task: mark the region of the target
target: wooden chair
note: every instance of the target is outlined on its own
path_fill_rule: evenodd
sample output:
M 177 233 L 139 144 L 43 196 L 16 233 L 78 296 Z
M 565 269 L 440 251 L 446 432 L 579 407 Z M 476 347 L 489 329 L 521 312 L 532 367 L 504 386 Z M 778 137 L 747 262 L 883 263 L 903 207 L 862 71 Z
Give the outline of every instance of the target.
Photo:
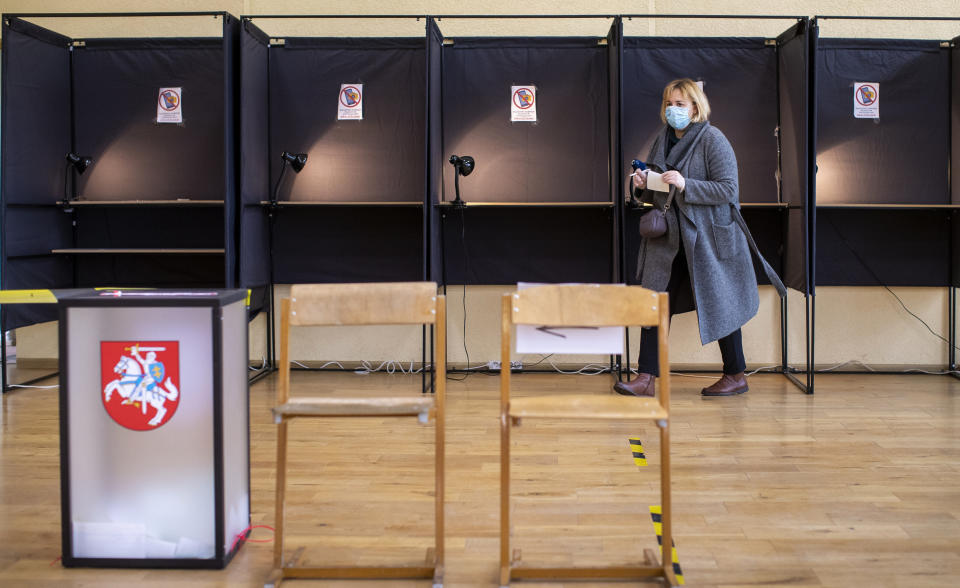
M 360 578 L 383 579 L 416 578 L 433 579 L 434 585 L 442 586 L 444 562 L 444 409 L 446 376 L 445 365 L 445 297 L 437 294 L 437 284 L 429 282 L 387 283 L 299 285 L 292 286 L 290 298 L 281 300 L 281 317 L 279 381 L 274 417 L 278 425 L 274 568 L 265 585 L 275 588 L 285 579 L 307 579 Z M 326 417 L 385 417 L 417 416 L 424 422 L 431 418 L 435 419 L 435 545 L 427 551 L 427 561 L 422 565 L 383 567 L 307 567 L 299 565 L 299 552 L 286 563 L 283 559 L 283 539 L 288 430 L 290 421 L 297 418 Z M 290 326 L 385 325 L 390 324 L 433 324 L 435 351 L 435 393 L 398 397 L 359 398 L 350 396 L 290 397 Z
M 662 577 L 672 586 L 677 584 L 671 557 L 672 537 L 668 414 L 670 391 L 669 377 L 660 377 L 659 398 L 630 397 L 607 394 L 577 394 L 511 398 L 511 375 L 509 369 L 501 369 L 501 471 L 500 584 L 505 587 L 514 579 L 536 579 L 540 580 L 607 579 L 636 580 Z M 535 418 L 562 419 L 592 419 L 626 421 L 651 420 L 660 428 L 662 525 L 662 542 L 664 555 L 658 555 L 651 549 L 645 551 L 643 564 L 611 567 L 530 567 L 520 564 L 519 550 L 510 553 L 510 434 L 512 426 L 519 426 L 522 420 Z M 513 325 L 547 325 L 554 327 L 659 326 L 659 366 L 661 375 L 669 375 L 668 346 L 669 308 L 667 294 L 636 287 L 609 285 L 547 285 L 504 294 L 502 301 L 501 366 L 508 366 L 511 358 L 511 333 Z

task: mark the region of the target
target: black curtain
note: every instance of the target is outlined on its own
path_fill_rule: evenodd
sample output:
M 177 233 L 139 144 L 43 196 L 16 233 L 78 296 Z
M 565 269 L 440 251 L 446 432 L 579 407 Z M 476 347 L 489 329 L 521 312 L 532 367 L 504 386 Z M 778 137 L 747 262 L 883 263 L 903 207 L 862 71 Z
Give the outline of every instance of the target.
M 664 127 L 659 119 L 663 89 L 671 80 L 686 77 L 703 82 L 711 107 L 710 121 L 725 134 L 733 147 L 738 161 L 741 203 L 778 203 L 776 175 L 778 167 L 777 151 L 778 101 L 778 52 L 762 38 L 715 38 L 625 37 L 623 41 L 623 148 L 620 161 L 623 176 L 628 172 L 631 159 L 646 160 L 656 134 Z M 778 210 L 744 211 L 744 217 L 764 256 L 778 272 L 782 272 L 781 253 L 783 224 Z M 637 227 L 642 211 L 627 209 L 624 220 L 624 251 L 625 281 L 636 284 L 636 261 L 641 242 Z M 757 279 L 760 284 L 769 283 L 763 271 L 757 271 Z
M 213 200 L 223 204 L 204 206 L 175 204 L 110 207 L 76 207 L 76 246 L 95 248 L 223 248 L 223 255 L 77 255 L 76 286 L 111 286 L 222 287 L 235 285 L 234 201 L 235 197 L 234 125 L 236 20 L 226 17 L 223 38 L 91 39 L 73 50 L 74 120 L 77 152 L 94 157 L 94 162 L 78 183 L 78 198 L 101 202 L 132 200 L 152 201 Z M 157 123 L 158 90 L 162 87 L 181 87 L 183 123 Z
M 809 277 L 807 263 L 808 236 L 807 231 L 808 201 L 808 130 L 809 120 L 808 87 L 808 68 L 809 40 L 807 32 L 807 22 L 803 21 L 793 26 L 778 38 L 778 87 L 779 109 L 780 181 L 781 201 L 788 206 L 785 232 L 782 238 L 784 246 L 782 279 L 787 286 L 809 294 Z
M 612 233 L 613 269 L 612 281 L 617 282 L 625 281 L 621 247 L 624 177 L 622 162 L 621 141 L 622 136 L 620 115 L 621 85 L 621 71 L 623 31 L 622 19 L 618 17 L 613 22 L 607 37 L 608 55 L 608 68 L 609 130 L 609 149 L 611 166 L 610 193 L 609 199 L 614 205 L 616 213 L 612 216 L 614 221 Z
M 66 165 L 65 156 L 71 150 L 70 73 L 70 39 L 17 18 L 4 18 L 2 122 L 3 135 L 2 154 L 2 285 L 4 289 L 64 288 L 72 285 L 72 264 L 67 257 L 51 255 L 50 250 L 72 246 L 70 219 L 55 203 L 64 198 Z M 46 305 L 4 305 L 3 310 L 2 331 L 56 319 L 56 309 Z
M 92 39 L 74 50 L 74 70 L 76 147 L 82 154 L 92 156 L 95 162 L 78 181 L 78 195 L 89 200 L 174 200 L 180 198 L 196 200 L 224 200 L 226 175 L 224 98 L 226 93 L 223 39 Z M 183 124 L 156 123 L 158 92 L 160 87 L 182 87 Z
M 283 151 L 308 153 L 308 163 L 298 175 L 287 169 L 279 194 L 279 201 L 323 204 L 281 207 L 273 216 L 273 266 L 275 283 L 421 280 L 424 276 L 424 205 L 426 190 L 426 50 L 423 38 L 286 38 L 284 44 L 269 49 L 270 157 L 277 157 Z M 363 120 L 337 120 L 337 106 L 342 84 L 363 83 Z M 271 167 L 271 186 L 277 182 L 282 169 L 279 162 Z M 347 202 L 350 206 L 330 205 Z
M 950 105 L 951 115 L 951 203 L 960 205 L 960 35 L 952 40 L 951 61 L 951 95 L 952 101 Z
M 871 203 L 876 204 L 944 204 L 950 202 L 947 163 L 944 156 L 950 149 L 950 77 L 949 50 L 939 48 L 939 42 L 884 39 L 820 39 L 817 59 L 818 129 L 816 150 L 818 167 L 817 198 L 819 204 Z M 879 83 L 879 119 L 853 117 L 855 82 Z
M 271 157 L 278 157 L 282 151 L 309 153 L 307 166 L 298 175 L 288 172 L 280 193 L 280 200 L 349 202 L 422 201 L 424 196 L 426 68 L 423 38 L 287 38 L 284 45 L 270 48 L 270 91 Z M 363 120 L 337 120 L 337 108 L 341 85 L 346 83 L 363 83 Z M 272 167 L 271 184 L 278 179 L 281 169 L 278 165 Z
M 623 87 L 623 108 L 624 126 L 622 164 L 627 170 L 632 159 L 646 160 L 656 134 L 664 125 L 659 119 L 663 88 L 672 80 L 685 77 L 702 82 L 712 110 L 710 121 L 726 135 L 736 153 L 740 179 L 740 201 L 747 203 L 770 203 L 778 201 L 776 178 L 777 164 L 777 51 L 762 38 L 704 38 L 660 37 L 649 38 L 625 37 L 624 42 Z
M 268 63 L 269 37 L 250 21 L 244 21 L 241 39 L 241 123 L 240 172 L 239 283 L 241 287 L 252 288 L 270 284 L 269 229 L 266 209 L 259 203 L 270 200 L 269 166 L 272 161 L 279 162 L 279 154 L 274 154 L 273 160 L 269 151 L 269 118 L 264 114 L 268 112 Z
M 429 220 L 429 241 L 430 245 L 429 258 L 428 279 L 439 283 L 443 282 L 443 258 L 440 213 L 436 205 L 442 200 L 443 175 L 453 168 L 446 162 L 444 153 L 442 107 L 443 103 L 442 80 L 443 35 L 432 17 L 427 20 L 426 41 L 427 65 L 427 141 L 428 145 L 427 166 L 427 178 L 426 215 Z
M 422 244 L 422 206 L 315 206 L 281 206 L 275 213 L 273 273 L 277 283 L 319 283 L 342 282 L 410 281 L 421 280 L 423 271 Z
M 531 206 L 522 207 L 491 208 L 487 207 L 447 208 L 442 211 L 444 264 L 447 284 L 515 284 L 520 281 L 610 283 L 614 272 L 611 232 L 613 207 L 555 207 Z
M 960 35 L 952 40 L 951 61 L 951 148 L 951 166 L 950 170 L 951 204 L 960 204 Z M 951 287 L 960 287 L 960 215 L 954 210 L 951 217 L 952 233 L 952 262 Z
M 240 22 L 229 15 L 224 15 L 223 28 L 223 69 L 224 73 L 223 98 L 224 137 L 222 155 L 224 162 L 223 222 L 224 226 L 224 275 L 223 286 L 229 288 L 237 287 L 239 274 L 239 217 L 237 197 L 239 189 L 239 151 L 237 147 L 241 114 L 240 109 Z
M 945 287 L 951 283 L 950 260 L 952 213 L 946 210 L 902 209 L 883 210 L 869 209 L 828 209 L 818 209 L 817 238 L 817 264 L 816 283 L 820 286 L 912 286 Z M 883 111 L 881 89 L 881 117 Z
M 444 154 L 473 155 L 478 165 L 472 175 L 461 183 L 464 200 L 471 202 L 605 202 L 610 200 L 608 51 L 593 38 L 457 38 L 453 44 L 443 47 L 443 120 Z M 537 122 L 510 122 L 511 85 L 536 85 Z M 450 201 L 455 199 L 452 175 L 444 174 L 443 200 Z

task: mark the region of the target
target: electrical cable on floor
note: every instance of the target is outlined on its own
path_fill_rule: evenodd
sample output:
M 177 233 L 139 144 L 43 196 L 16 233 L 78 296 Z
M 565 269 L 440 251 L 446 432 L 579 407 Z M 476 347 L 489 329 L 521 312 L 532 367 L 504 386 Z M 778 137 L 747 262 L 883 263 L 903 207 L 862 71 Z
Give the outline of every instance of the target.
M 329 361 L 318 367 L 314 368 L 295 360 L 292 359 L 290 363 L 304 369 L 311 370 L 320 370 L 330 365 L 336 365 L 340 370 L 345 370 L 344 366 L 340 362 L 334 361 Z
M 554 369 L 554 370 L 562 374 L 574 375 L 582 375 L 593 376 L 607 373 L 611 371 L 609 366 L 601 364 L 588 364 L 574 371 L 565 371 L 551 361 L 550 364 Z
M 856 364 L 861 366 L 868 371 L 872 372 L 876 370 L 870 366 L 858 360 L 848 360 L 827 368 L 822 368 L 815 371 L 818 373 L 826 373 L 844 366 Z
M 369 361 L 365 360 L 361 362 L 361 367 L 356 368 L 355 371 L 358 375 L 365 375 L 383 370 L 389 374 L 393 374 L 398 370 L 403 374 L 414 374 L 422 372 L 425 368 L 414 369 L 414 361 L 410 359 L 409 368 L 405 370 L 403 366 L 403 362 L 397 361 L 384 361 L 374 369 Z
M 59 385 L 44 386 L 12 384 L 7 386 L 9 388 L 21 388 L 44 389 L 54 389 L 59 388 Z

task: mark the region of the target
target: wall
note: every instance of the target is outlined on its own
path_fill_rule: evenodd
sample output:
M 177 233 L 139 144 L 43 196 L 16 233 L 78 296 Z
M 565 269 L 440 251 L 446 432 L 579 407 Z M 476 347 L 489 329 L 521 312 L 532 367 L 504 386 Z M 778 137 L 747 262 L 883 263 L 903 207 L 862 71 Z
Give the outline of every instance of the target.
M 322 13 L 379 14 L 385 11 L 395 14 L 639 14 L 704 13 L 806 15 L 828 14 L 960 17 L 960 5 L 954 0 L 850 0 L 841 6 L 832 0 L 759 2 L 748 0 L 668 2 L 664 0 L 584 2 L 569 0 L 529 0 L 520 6 L 506 0 L 489 0 L 480 5 L 460 1 L 398 0 L 385 6 L 381 1 L 359 0 L 349 3 L 319 3 L 308 0 L 282 2 L 263 0 L 207 1 L 170 0 L 137 2 L 137 10 L 178 11 L 225 10 L 234 14 L 313 14 Z M 890 292 L 880 287 L 818 288 L 816 300 L 816 364 L 826 367 L 850 361 L 888 369 L 941 366 L 947 362 L 947 346 L 901 306 Z M 321 330 L 303 333 L 294 341 L 294 357 L 309 361 L 340 360 L 347 362 L 420 359 L 420 329 L 390 329 L 344 333 Z M 507 287 L 468 287 L 466 295 L 466 340 L 472 365 L 499 358 L 498 330 L 499 296 Z M 36 22 L 68 35 L 168 36 L 202 34 L 214 24 L 201 18 L 188 27 L 170 22 L 105 19 L 51 19 Z M 776 35 L 786 28 L 784 21 L 686 20 L 659 21 L 637 18 L 624 23 L 628 35 Z M 949 39 L 960 35 L 960 23 L 924 23 L 827 20 L 820 29 L 823 36 L 896 37 Z M 748 365 L 758 367 L 778 363 L 781 354 L 779 303 L 771 289 L 763 287 L 759 314 L 745 328 L 744 341 Z M 559 34 L 605 34 L 606 27 L 594 20 L 574 19 L 569 21 L 543 20 L 522 24 L 496 20 L 441 24 L 445 34 Z M 694 315 L 677 316 L 671 335 L 671 354 L 675 365 L 696 367 L 717 364 L 720 357 L 715 345 L 700 347 Z M 943 289 L 897 288 L 892 290 L 937 333 L 947 334 L 947 291 Z M 56 355 L 56 327 L 48 324 L 18 330 L 18 356 L 29 361 L 48 360 Z M 459 365 L 465 364 L 462 286 L 448 288 L 450 362 Z M 348 20 L 323 25 L 322 34 L 380 35 L 408 33 L 391 29 L 387 20 Z M 789 300 L 789 341 L 791 362 L 803 361 L 803 297 L 792 291 Z M 78 11 L 77 3 L 64 0 L 0 0 L 3 13 Z M 131 11 L 130 3 L 117 0 L 87 0 L 84 12 Z M 251 358 L 260 359 L 264 345 L 264 325 L 261 317 L 251 324 Z M 317 36 L 317 23 L 288 23 L 267 30 L 274 34 L 294 34 L 300 29 Z M 602 361 L 606 358 L 577 357 L 558 360 L 565 364 Z M 527 366 L 540 357 L 522 357 Z M 635 350 L 638 336 L 630 336 Z

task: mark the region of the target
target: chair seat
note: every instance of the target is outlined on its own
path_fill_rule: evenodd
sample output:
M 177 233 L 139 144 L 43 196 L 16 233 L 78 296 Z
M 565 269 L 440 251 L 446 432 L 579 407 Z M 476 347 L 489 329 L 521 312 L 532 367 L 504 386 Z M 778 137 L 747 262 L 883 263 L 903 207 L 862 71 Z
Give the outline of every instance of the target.
M 606 395 L 596 395 L 580 394 L 578 395 L 559 395 L 513 398 L 510 399 L 508 413 L 511 418 L 537 418 L 627 420 L 668 419 L 668 413 L 655 398 Z
M 291 398 L 287 403 L 273 408 L 274 417 L 278 420 L 285 417 L 358 416 L 415 416 L 427 414 L 434 407 L 434 399 L 432 395 L 396 397 L 369 397 L 335 396 L 296 398 Z

